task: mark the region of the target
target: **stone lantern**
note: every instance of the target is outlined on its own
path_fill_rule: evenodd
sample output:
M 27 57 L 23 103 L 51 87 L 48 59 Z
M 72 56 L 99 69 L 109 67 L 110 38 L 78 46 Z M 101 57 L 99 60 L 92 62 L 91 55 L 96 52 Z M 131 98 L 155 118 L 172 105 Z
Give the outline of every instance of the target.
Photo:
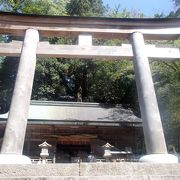
M 111 152 L 111 148 L 115 147 L 111 145 L 112 144 L 107 143 L 101 147 L 105 148 L 104 149 L 104 153 L 103 157 L 105 158 L 107 162 L 109 162 L 112 155 Z
M 40 149 L 41 147 L 41 151 L 40 155 L 42 159 L 42 164 L 46 164 L 46 159 L 49 155 L 49 151 L 48 151 L 51 146 L 52 148 L 52 145 L 48 144 L 46 141 L 41 144 L 39 144 Z

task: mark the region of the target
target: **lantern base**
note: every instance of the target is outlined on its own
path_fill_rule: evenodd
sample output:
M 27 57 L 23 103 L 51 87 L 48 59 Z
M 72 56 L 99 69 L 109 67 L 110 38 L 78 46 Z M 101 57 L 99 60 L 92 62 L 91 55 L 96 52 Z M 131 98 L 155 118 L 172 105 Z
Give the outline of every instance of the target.
M 0 164 L 32 164 L 31 161 L 32 160 L 28 157 L 23 155 L 11 154 L 0 154 Z
M 149 154 L 151 155 L 146 155 L 140 158 L 139 161 L 139 162 L 152 163 L 178 163 L 178 159 L 177 156 L 170 154 Z

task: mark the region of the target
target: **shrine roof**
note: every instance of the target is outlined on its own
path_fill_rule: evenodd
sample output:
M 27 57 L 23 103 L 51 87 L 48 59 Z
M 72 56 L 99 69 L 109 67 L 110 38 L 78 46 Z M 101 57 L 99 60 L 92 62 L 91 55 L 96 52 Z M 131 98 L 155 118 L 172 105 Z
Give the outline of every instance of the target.
M 125 108 L 121 105 L 103 104 L 95 103 L 73 102 L 48 101 L 31 101 L 28 120 L 30 124 L 55 124 L 78 125 L 91 125 L 114 126 L 119 126 L 127 124 L 129 125 L 133 125 L 137 124 L 141 125 L 142 121 L 141 119 L 134 115 L 133 111 L 131 109 Z M 0 121 L 3 122 L 7 119 L 8 115 L 8 113 L 4 114 L 0 114 Z

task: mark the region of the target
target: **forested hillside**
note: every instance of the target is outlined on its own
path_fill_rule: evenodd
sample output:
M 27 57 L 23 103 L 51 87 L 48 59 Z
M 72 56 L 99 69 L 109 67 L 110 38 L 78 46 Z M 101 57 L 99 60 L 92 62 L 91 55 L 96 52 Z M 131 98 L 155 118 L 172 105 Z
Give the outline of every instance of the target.
M 97 60 L 75 59 L 54 58 L 52 59 L 38 59 L 37 63 L 34 83 L 32 95 L 32 100 L 41 100 L 62 101 L 66 100 L 71 101 L 96 102 L 103 103 L 114 103 L 122 104 L 128 108 L 132 108 L 135 113 L 140 116 L 137 96 L 135 79 L 132 61 L 126 60 L 106 61 L 108 60 L 101 61 Z M 126 10 L 120 10 L 120 8 L 111 9 L 106 7 L 101 0 L 32 0 L 0 0 L 1 11 L 5 11 L 19 13 L 53 15 L 89 16 L 127 18 L 133 17 L 144 18 L 143 14 L 136 11 L 130 12 Z M 175 144 L 178 149 L 180 150 L 180 80 L 180 61 L 174 62 L 162 62 L 154 61 L 151 65 L 154 83 L 156 89 L 159 106 L 165 129 L 165 131 L 169 144 Z M 7 112 L 9 108 L 19 60 L 18 58 L 0 57 L 0 108 L 1 113 Z M 52 38 L 48 40 L 53 44 L 75 44 L 78 39 L 62 38 Z M 121 45 L 122 41 L 118 40 L 101 40 L 93 39 L 94 44 L 115 45 Z M 176 17 L 180 17 L 180 0 L 174 0 L 175 7 L 174 11 L 169 14 L 167 18 Z M 172 46 L 180 47 L 180 40 L 168 41 L 167 43 Z M 10 41 L 16 38 L 15 37 L 1 36 L 0 41 Z M 165 17 L 162 13 L 154 16 L 160 18 Z M 157 46 L 162 44 L 165 42 L 156 42 Z

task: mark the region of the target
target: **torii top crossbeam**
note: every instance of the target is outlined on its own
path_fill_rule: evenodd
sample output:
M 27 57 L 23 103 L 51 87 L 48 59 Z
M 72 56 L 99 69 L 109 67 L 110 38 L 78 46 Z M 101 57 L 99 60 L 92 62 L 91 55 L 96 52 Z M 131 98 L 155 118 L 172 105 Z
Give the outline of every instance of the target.
M 79 42 L 78 45 L 51 45 L 47 42 L 39 42 L 36 55 L 39 57 L 62 57 L 69 58 L 73 57 L 78 58 L 104 58 L 108 59 L 127 58 L 132 58 L 133 54 L 131 45 L 113 46 L 93 46 L 92 38 L 109 39 L 129 39 L 134 32 L 139 32 L 143 34 L 145 40 L 155 40 L 178 39 L 180 32 L 180 19 L 174 18 L 156 19 L 118 18 L 84 17 L 55 16 L 30 15 L 20 14 L 4 13 L 0 13 L 0 34 L 4 34 L 18 36 L 24 36 L 26 29 L 35 29 L 39 31 L 40 36 L 49 37 L 78 37 Z M 180 58 L 180 53 L 179 48 L 157 48 L 151 45 L 145 45 L 147 56 L 150 58 L 166 60 L 167 59 L 175 60 Z M 0 55 L 5 56 L 20 56 L 22 46 L 22 42 L 13 42 L 9 43 L 0 43 Z
M 51 16 L 16 14 L 1 12 L 0 15 L 0 33 L 15 35 L 24 36 L 24 31 L 29 28 L 34 28 L 38 30 L 42 36 L 51 36 L 55 37 L 60 36 L 76 36 L 82 33 L 91 33 L 93 37 L 106 39 L 107 38 L 113 38 L 120 39 L 128 38 L 131 33 L 136 32 L 140 32 L 144 35 L 145 39 L 177 39 L 179 35 L 180 31 L 180 19 L 176 18 L 151 19 L 143 18 L 145 19 L 137 18 L 112 18 L 90 17 L 80 17 L 58 16 Z

